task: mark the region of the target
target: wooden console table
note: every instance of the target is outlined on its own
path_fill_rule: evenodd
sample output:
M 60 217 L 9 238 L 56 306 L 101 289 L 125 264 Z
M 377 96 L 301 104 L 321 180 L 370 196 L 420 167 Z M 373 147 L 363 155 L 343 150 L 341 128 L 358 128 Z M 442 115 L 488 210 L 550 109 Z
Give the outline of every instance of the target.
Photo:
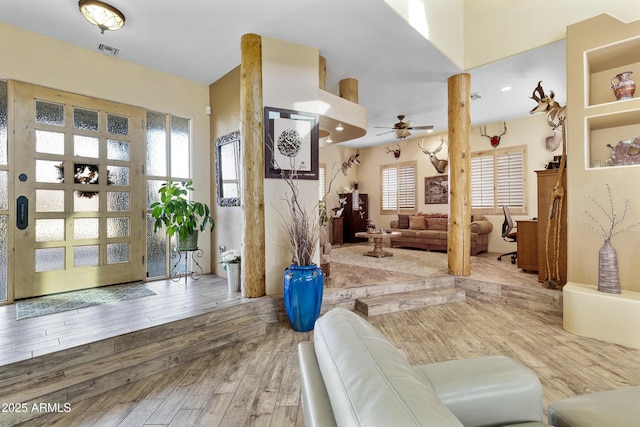
M 537 272 L 539 268 L 538 257 L 538 220 L 517 220 L 517 266 L 524 270 Z

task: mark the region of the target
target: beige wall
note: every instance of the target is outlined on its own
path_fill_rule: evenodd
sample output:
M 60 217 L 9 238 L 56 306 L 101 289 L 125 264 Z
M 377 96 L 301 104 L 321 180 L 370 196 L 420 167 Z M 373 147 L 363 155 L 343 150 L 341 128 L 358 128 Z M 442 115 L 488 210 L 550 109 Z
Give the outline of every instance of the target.
M 11 79 L 65 91 L 135 106 L 191 119 L 191 134 L 194 149 L 191 156 L 191 164 L 196 192 L 194 198 L 210 203 L 209 148 L 209 117 L 204 109 L 209 103 L 209 94 L 206 86 L 140 66 L 8 25 L 0 22 L 0 57 L 4 58 L 0 63 L 0 78 Z M 211 243 L 206 239 L 201 239 L 202 249 L 208 254 L 203 259 L 202 265 L 205 272 L 210 272 L 209 252 Z
M 360 184 L 360 192 L 369 194 L 369 216 L 378 227 L 388 227 L 391 220 L 397 219 L 396 215 L 382 215 L 380 195 L 380 166 L 404 161 L 417 160 L 418 198 L 418 211 L 448 213 L 448 205 L 425 204 L 424 191 L 424 178 L 439 175 L 427 156 L 418 147 L 418 143 L 424 138 L 423 146 L 430 148 L 438 146 L 440 136 L 447 138 L 447 133 L 442 133 L 408 139 L 399 143 L 401 147 L 401 157 L 397 161 L 391 153 L 386 153 L 384 145 L 360 150 L 361 165 L 357 166 L 357 177 Z M 527 145 L 526 205 L 528 210 L 526 215 L 513 215 L 514 220 L 537 217 L 537 187 L 535 171 L 543 169 L 553 156 L 561 154 L 559 149 L 552 153 L 545 149 L 545 137 L 552 134 L 543 114 L 529 115 L 507 122 L 508 132 L 501 139 L 500 148 Z M 500 215 L 486 215 L 495 227 L 490 235 L 489 252 L 506 252 L 514 249 L 514 244 L 503 241 L 500 234 L 504 216 Z M 470 146 L 472 152 L 492 150 L 489 139 L 480 135 L 479 127 L 471 127 Z M 494 135 L 502 132 L 502 122 L 487 124 L 487 134 Z M 438 158 L 447 158 L 446 152 L 442 151 L 438 154 Z
M 346 147 L 339 145 L 325 145 L 320 147 L 320 162 L 325 164 L 326 170 L 325 191 L 327 192 L 326 201 L 328 214 L 332 215 L 333 213 L 331 209 L 339 207 L 338 198 L 338 193 L 345 193 L 345 187 L 350 188 L 352 182 L 358 180 L 357 171 L 358 167 L 353 167 L 346 176 L 342 171 L 342 163 L 350 156 L 356 153 L 355 149 Z
M 615 209 L 620 219 L 627 197 L 629 204 L 626 220 L 615 229 L 621 229 L 640 219 L 640 199 L 637 195 L 637 184 L 640 180 L 640 169 L 637 165 L 591 168 L 592 160 L 605 160 L 610 154 L 607 144 L 616 145 L 618 141 L 640 136 L 640 100 L 638 89 L 633 100 L 615 101 L 608 81 L 627 66 L 640 71 L 639 55 L 640 47 L 640 21 L 625 24 L 607 16 L 600 16 L 569 28 L 567 37 L 568 109 L 568 155 L 570 166 L 567 170 L 568 186 L 568 281 L 596 287 L 598 280 L 598 252 L 603 243 L 604 238 L 583 224 L 590 220 L 584 211 L 590 211 L 607 229 L 610 223 L 589 196 L 598 201 L 605 210 L 611 209 L 605 183 L 610 185 Z M 640 227 L 636 227 L 614 237 L 611 242 L 617 252 L 620 283 L 623 290 L 640 292 L 640 285 L 635 264 L 640 257 Z M 604 59 L 601 64 L 591 63 L 593 76 L 584 66 L 584 51 L 591 50 L 616 43 L 622 40 L 632 40 L 632 47 Z M 601 75 L 609 75 L 605 80 Z
M 211 196 L 213 216 L 216 220 L 217 225 L 216 232 L 212 234 L 211 253 L 212 271 L 219 276 L 226 277 L 224 267 L 220 263 L 221 259 L 218 247 L 223 246 L 227 249 L 240 249 L 242 237 L 241 216 L 241 206 L 227 207 L 221 207 L 216 204 L 217 184 L 215 174 L 216 168 L 215 159 L 215 140 L 220 137 L 229 133 L 240 130 L 240 67 L 238 66 L 210 86 L 211 118 Z
M 640 2 L 625 0 L 591 1 L 579 0 L 482 0 L 386 0 L 384 1 L 409 23 L 425 20 L 429 31 L 425 36 L 429 41 L 462 70 L 468 70 L 538 47 L 560 40 L 565 38 L 567 26 L 603 13 L 608 13 L 626 23 L 640 19 Z
M 457 66 L 464 70 L 464 22 L 463 18 L 466 1 L 462 0 L 384 0 L 390 6 Z
M 263 70 L 263 105 L 270 107 L 297 110 L 300 102 L 308 102 L 317 99 L 319 75 L 319 53 L 317 49 L 262 37 Z M 291 263 L 291 255 L 287 236 L 282 222 L 289 219 L 285 197 L 292 195 L 289 189 L 282 179 L 265 179 L 264 193 L 265 207 L 265 239 L 266 291 L 267 295 L 283 293 L 282 280 L 284 271 Z M 314 180 L 298 180 L 299 202 L 311 212 L 315 214 L 318 201 L 318 182 Z M 316 252 L 316 263 L 320 259 Z
M 608 13 L 626 22 L 640 19 L 640 2 L 626 0 L 592 1 L 578 0 L 539 0 L 535 1 L 525 0 L 465 0 L 464 5 L 464 69 L 470 69 L 565 38 L 567 26 L 603 13 Z

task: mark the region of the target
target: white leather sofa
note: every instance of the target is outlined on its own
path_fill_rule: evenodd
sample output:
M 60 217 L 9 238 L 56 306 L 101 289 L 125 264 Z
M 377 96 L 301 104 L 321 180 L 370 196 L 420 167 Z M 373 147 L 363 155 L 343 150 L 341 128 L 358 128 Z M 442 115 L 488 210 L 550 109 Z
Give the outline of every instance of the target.
M 303 342 L 298 345 L 303 409 L 306 426 L 351 426 L 382 427 L 425 426 L 433 427 L 448 426 L 478 427 L 483 426 L 543 426 L 542 389 L 539 380 L 531 370 L 513 359 L 503 356 L 492 356 L 452 361 L 421 366 L 411 366 L 399 351 L 376 328 L 353 312 L 337 307 L 316 320 L 313 342 Z

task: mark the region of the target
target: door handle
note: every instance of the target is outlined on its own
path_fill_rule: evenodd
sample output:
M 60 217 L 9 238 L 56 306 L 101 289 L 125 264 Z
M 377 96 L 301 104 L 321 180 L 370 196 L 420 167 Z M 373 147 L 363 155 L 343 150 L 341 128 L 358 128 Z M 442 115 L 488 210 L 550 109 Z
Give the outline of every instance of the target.
M 16 225 L 18 229 L 23 230 L 28 227 L 28 200 L 26 196 L 20 196 L 17 198 L 16 209 Z

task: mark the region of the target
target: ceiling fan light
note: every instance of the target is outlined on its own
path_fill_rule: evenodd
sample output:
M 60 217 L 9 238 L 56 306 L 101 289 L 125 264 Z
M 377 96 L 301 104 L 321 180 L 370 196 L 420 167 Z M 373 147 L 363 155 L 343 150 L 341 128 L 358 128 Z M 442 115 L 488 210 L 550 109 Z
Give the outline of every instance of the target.
M 100 29 L 103 34 L 105 30 L 115 31 L 123 27 L 125 22 L 125 18 L 122 12 L 112 6 L 97 0 L 80 0 L 78 4 L 80 11 L 86 20 Z

